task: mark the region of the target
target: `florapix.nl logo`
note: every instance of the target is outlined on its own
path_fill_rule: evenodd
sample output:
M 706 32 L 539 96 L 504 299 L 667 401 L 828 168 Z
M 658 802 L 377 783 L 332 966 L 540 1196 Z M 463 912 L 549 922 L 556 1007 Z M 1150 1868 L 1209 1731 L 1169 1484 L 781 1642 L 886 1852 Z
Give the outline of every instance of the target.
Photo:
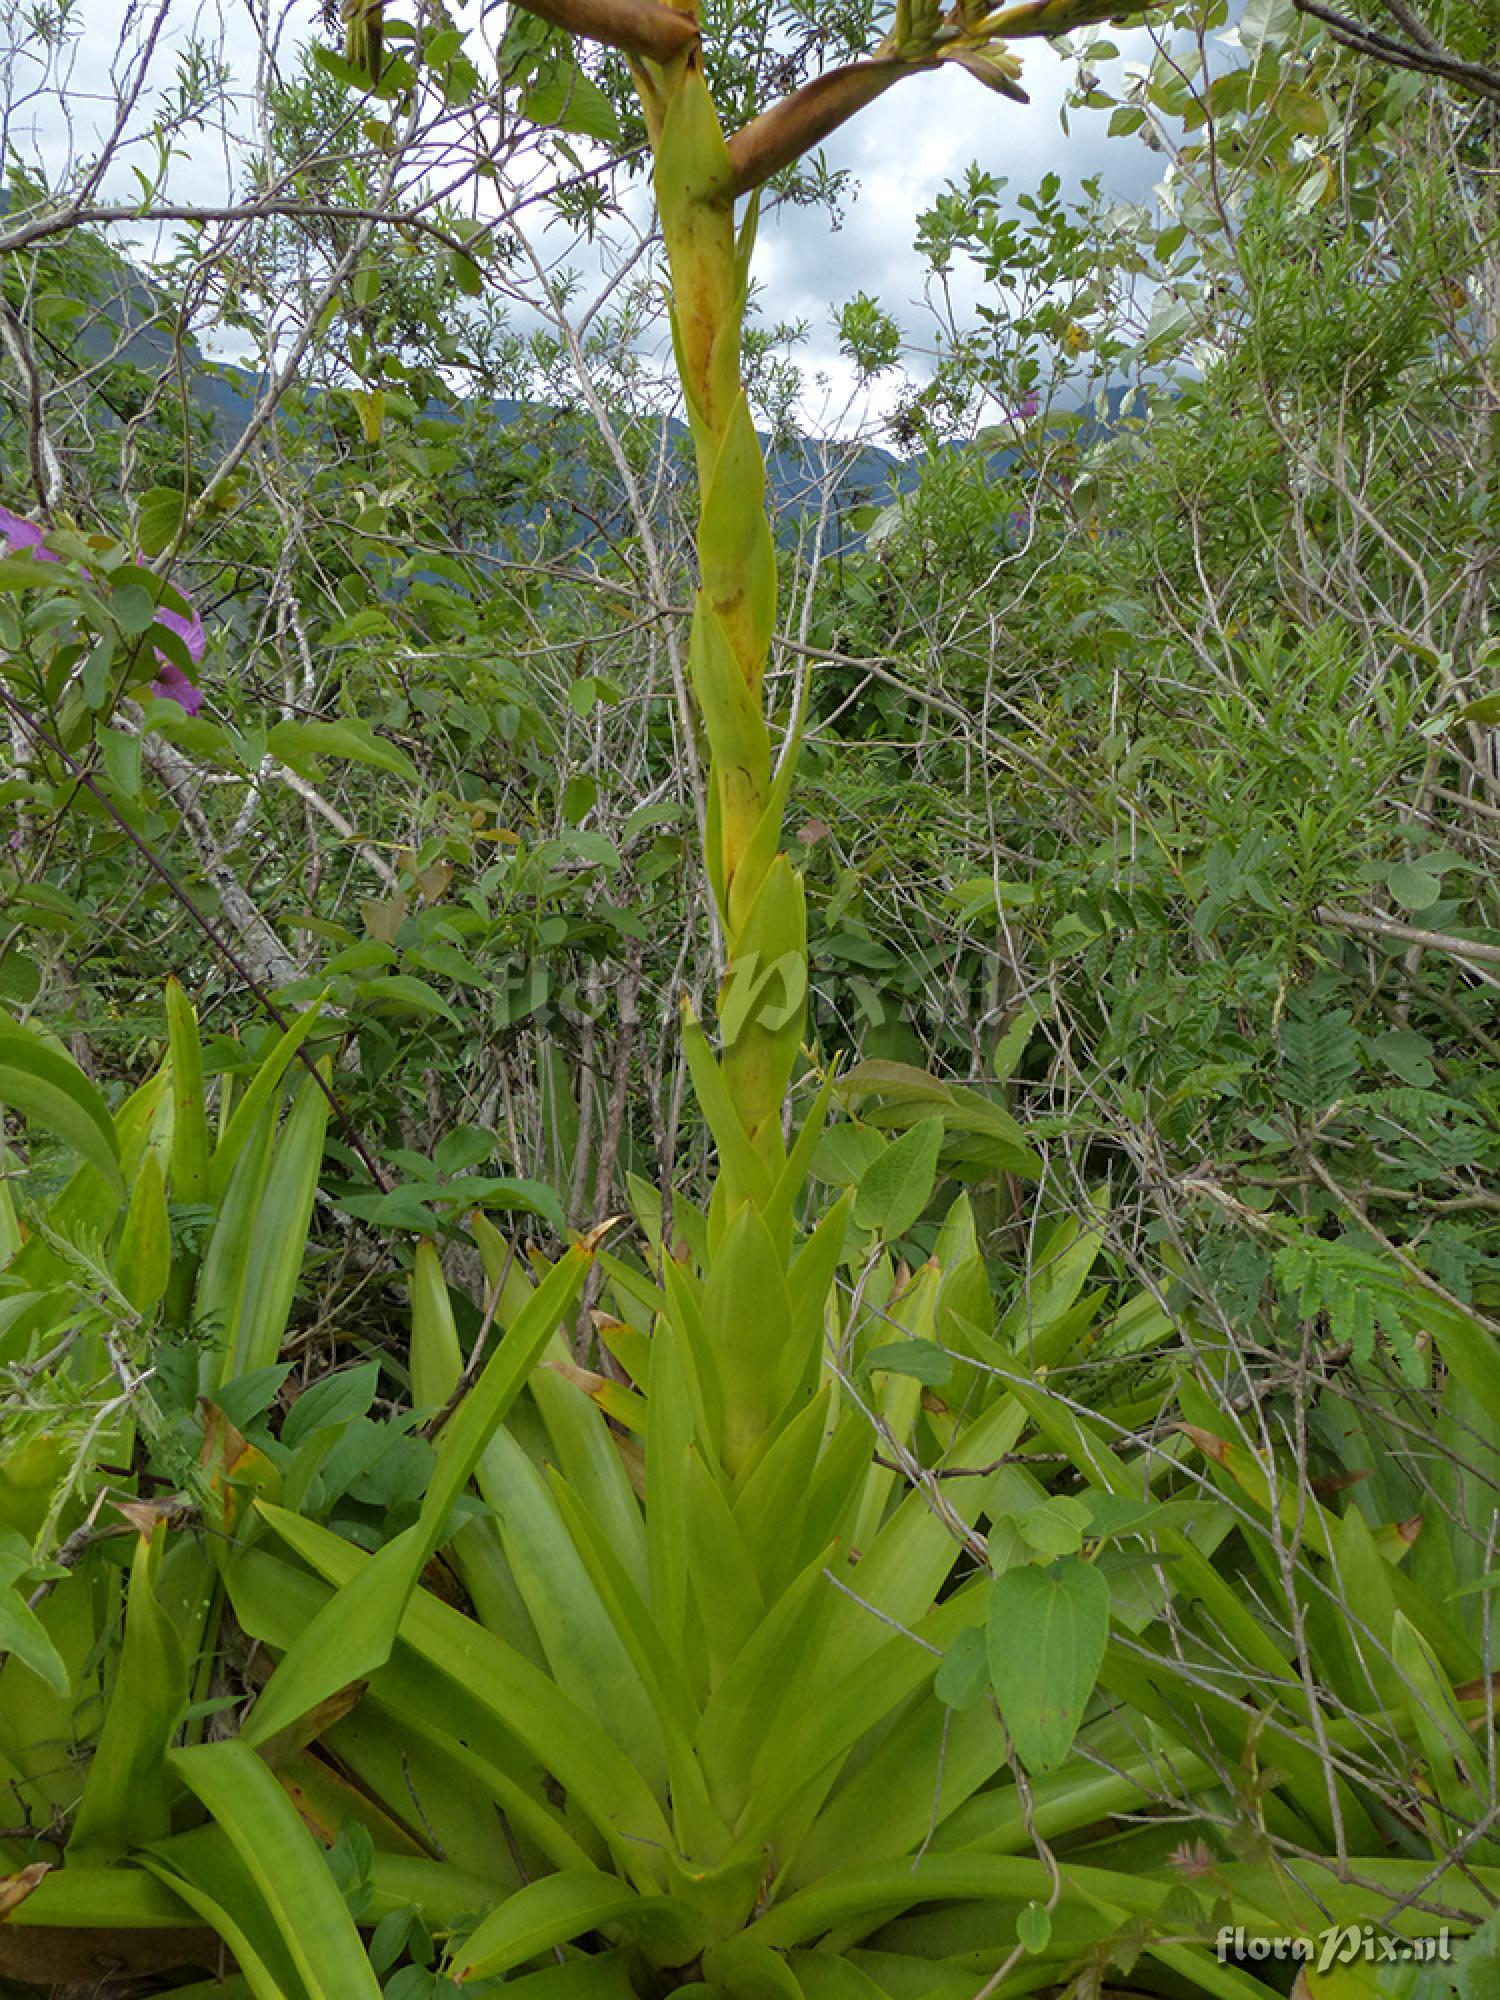
M 1449 1929 L 1445 1926 L 1427 1937 L 1405 1938 L 1365 1925 L 1331 1925 L 1314 1934 L 1255 1933 L 1242 1926 L 1225 1926 L 1217 1933 L 1216 1954 L 1220 1963 L 1262 1963 L 1272 1961 L 1310 1965 L 1319 1972 L 1358 1963 L 1390 1964 L 1447 1963 L 1452 1957 Z

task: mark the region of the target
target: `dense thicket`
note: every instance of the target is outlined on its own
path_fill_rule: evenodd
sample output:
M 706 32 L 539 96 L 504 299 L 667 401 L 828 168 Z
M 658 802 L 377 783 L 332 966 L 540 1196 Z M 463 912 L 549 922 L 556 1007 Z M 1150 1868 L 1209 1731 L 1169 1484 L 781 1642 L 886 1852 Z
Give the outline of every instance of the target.
M 12 15 L 0 285 L 0 695 L 8 731 L 0 873 L 0 1835 L 16 1978 L 161 1993 L 215 1970 L 186 1913 L 255 1994 L 356 1992 L 343 1948 L 396 2000 L 522 1970 L 537 1992 L 960 1995 L 1026 1991 L 1441 1996 L 1489 1991 L 1500 1871 L 1490 1603 L 1500 1525 L 1500 918 L 1500 626 L 1500 221 L 1495 4 L 1344 9 L 1210 0 L 1163 9 L 1138 65 L 1087 29 L 1068 110 L 1160 160 L 1151 203 L 969 169 L 913 225 L 934 315 L 920 360 L 878 299 L 842 310 L 844 353 L 896 413 L 877 437 L 802 438 L 794 330 L 749 320 L 744 375 L 769 460 L 779 605 L 765 685 L 807 905 L 808 990 L 785 1126 L 761 1185 L 696 1023 L 731 1014 L 716 784 L 691 608 L 714 484 L 677 398 L 638 112 L 626 63 L 518 13 L 494 49 L 427 8 L 379 74 L 321 47 L 264 74 L 253 135 L 207 49 L 147 106 L 123 43 L 115 160 L 45 168 L 22 145 L 30 101 L 66 102 L 70 18 Z M 253 1700 L 355 1555 L 420 1545 L 429 1625 L 290 1708 Z M 727 131 L 875 38 L 860 9 L 829 23 L 796 9 L 724 10 L 706 68 Z M 1453 1963 L 1301 1965 L 1215 1948 L 1223 1925 L 1254 1937 L 1339 1926 L 1455 1940 Z M 545 1358 L 467 1480 L 458 1394 L 490 1352 Z M 621 1857 L 618 1827 L 649 1810 L 722 1889 L 700 1937 L 676 1872 Z M 311 1903 L 257 1871 L 291 1799 L 330 1855 Z M 183 201 L 173 163 L 230 118 L 232 198 Z M 753 1344 L 766 1298 L 807 1332 L 806 1381 Z M 857 199 L 813 157 L 772 180 L 767 200 Z M 607 248 L 594 292 L 552 262 L 557 221 Z M 812 1638 L 791 1622 L 801 1570 L 833 1582 Z M 717 1310 L 758 1359 L 713 1362 Z M 740 1455 L 726 1410 L 771 1400 Z M 114 202 L 104 167 L 136 160 L 139 195 Z M 804 1512 L 774 1514 L 770 1465 Z M 251 1770 L 191 1763 L 222 1742 Z M 981 303 L 950 317 L 959 267 Z

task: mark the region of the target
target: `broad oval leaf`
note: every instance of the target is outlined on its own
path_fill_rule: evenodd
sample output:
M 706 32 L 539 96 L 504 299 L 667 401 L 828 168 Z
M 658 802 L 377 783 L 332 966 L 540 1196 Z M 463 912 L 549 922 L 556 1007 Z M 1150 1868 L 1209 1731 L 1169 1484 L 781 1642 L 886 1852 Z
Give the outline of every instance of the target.
M 898 1374 L 912 1378 L 929 1387 L 942 1387 L 950 1381 L 952 1374 L 952 1360 L 948 1353 L 931 1340 L 911 1339 L 881 1345 L 867 1353 L 865 1364 L 868 1371 Z
M 312 760 L 322 757 L 334 757 L 372 766 L 413 781 L 418 775 L 410 757 L 396 745 L 378 735 L 368 723 L 346 718 L 335 721 L 281 721 L 274 725 L 267 738 L 269 753 L 304 776 L 312 776 Z
M 1109 1630 L 1110 1602 L 1108 1583 L 1096 1567 L 1076 1556 L 1042 1568 L 1026 1565 L 1003 1572 L 991 1588 L 988 1629 L 990 1674 L 1001 1714 L 1023 1765 L 1034 1775 L 1048 1776 L 1064 1764 L 1102 1664 Z
M 969 1626 L 961 1631 L 945 1652 L 934 1679 L 933 1690 L 937 1700 L 949 1708 L 965 1710 L 973 1706 L 986 1691 L 989 1682 L 986 1637 L 978 1627 Z
M 943 1120 L 935 1115 L 916 1124 L 875 1159 L 861 1178 L 854 1206 L 854 1221 L 862 1228 L 876 1229 L 887 1240 L 901 1237 L 920 1216 L 932 1194 L 943 1135 Z

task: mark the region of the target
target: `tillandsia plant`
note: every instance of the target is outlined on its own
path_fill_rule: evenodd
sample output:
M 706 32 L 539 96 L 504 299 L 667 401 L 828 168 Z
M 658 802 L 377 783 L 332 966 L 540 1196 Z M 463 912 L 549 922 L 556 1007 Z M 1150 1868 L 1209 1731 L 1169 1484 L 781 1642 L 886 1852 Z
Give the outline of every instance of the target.
M 720 1166 L 707 1213 L 636 1190 L 634 1243 L 611 1252 L 601 1230 L 525 1272 L 476 1224 L 488 1275 L 483 1333 L 467 1360 L 434 1244 L 414 1252 L 410 1389 L 432 1457 L 415 1516 L 358 1538 L 317 1522 L 306 1466 L 249 1467 L 259 1498 L 224 1521 L 216 1555 L 256 1696 L 234 1735 L 184 1722 L 190 1678 L 156 1524 L 131 1569 L 121 1645 L 63 1866 L 21 1844 L 0 1901 L 11 1934 L 55 1947 L 102 1929 L 129 1966 L 193 1964 L 220 1975 L 190 1991 L 333 2000 L 503 1985 L 535 1995 L 930 2000 L 1025 1991 L 1129 1964 L 1133 1990 L 1247 2000 L 1264 1989 L 1213 1949 L 1223 1927 L 1259 1936 L 1386 1917 L 1394 1881 L 1408 1934 L 1433 1928 L 1425 1860 L 1371 1882 L 1338 1843 L 1359 1801 L 1305 1746 L 1316 1720 L 1290 1654 L 1214 1565 L 1240 1503 L 1191 1471 L 1188 1448 L 1117 1455 L 1110 1440 L 1151 1432 L 1166 1393 L 1143 1368 L 1171 1325 L 1147 1297 L 1107 1315 L 1088 1283 L 1101 1243 L 1097 1220 L 1060 1224 L 999 1318 L 967 1199 L 953 1203 L 929 1261 L 913 1274 L 893 1252 L 959 1154 L 1026 1179 L 1041 1165 L 999 1103 L 894 1063 L 823 1075 L 793 1138 L 782 1122 L 801 1048 L 807 952 L 801 884 L 780 840 L 797 723 L 775 757 L 762 684 L 774 619 L 775 561 L 739 353 L 758 187 L 858 108 L 910 72 L 953 60 L 1005 95 L 1016 89 L 1007 36 L 1059 33 L 1118 7 L 1035 0 L 995 11 L 903 6 L 885 45 L 725 136 L 703 77 L 695 17 L 645 0 L 547 0 L 545 18 L 628 51 L 647 115 L 671 275 L 673 329 L 702 488 L 691 672 L 712 757 L 706 862 L 726 946 L 717 1054 L 696 1021 L 685 1029 L 694 1084 Z M 814 1220 L 806 1197 L 812 1161 L 837 1098 L 877 1140 L 857 1187 Z M 562 1333 L 593 1263 L 607 1284 L 596 1328 L 612 1372 L 582 1369 Z M 1081 1413 L 1047 1378 L 1084 1348 L 1109 1388 Z M 380 8 L 353 0 L 349 52 L 370 74 L 381 64 Z M 1444 1908 L 1479 1915 L 1492 1886 L 1471 1866 L 1443 1878 Z M 1198 1824 L 1239 1838 L 1174 1859 L 1188 1800 Z M 274 1313 L 234 1342 L 235 1365 L 266 1365 Z M 1240 1671 L 1230 1693 L 1197 1699 L 1230 1644 Z M 1454 1791 L 1474 1776 L 1451 1728 L 1442 1740 Z

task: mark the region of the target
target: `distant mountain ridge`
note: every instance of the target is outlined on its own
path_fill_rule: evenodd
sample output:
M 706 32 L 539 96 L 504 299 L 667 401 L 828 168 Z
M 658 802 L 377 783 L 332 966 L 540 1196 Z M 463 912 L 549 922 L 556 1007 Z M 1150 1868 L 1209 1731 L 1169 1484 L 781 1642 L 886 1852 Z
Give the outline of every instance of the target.
M 852 524 L 849 516 L 896 501 L 920 484 L 927 455 L 904 457 L 875 443 L 762 435 L 766 464 L 767 496 L 781 542 L 794 542 L 827 509 L 824 556 L 847 553 L 863 545 L 866 528 Z M 95 361 L 113 352 L 116 359 L 155 377 L 177 364 L 172 311 L 137 268 L 111 248 L 100 246 L 114 285 L 93 301 L 104 323 L 85 331 L 80 346 Z M 190 338 L 182 353 L 194 402 L 211 417 L 214 431 L 227 441 L 241 430 L 264 392 L 267 377 L 237 364 L 210 360 Z M 511 399 L 495 399 L 488 407 L 498 427 L 521 429 L 546 416 L 592 428 L 584 413 Z M 663 418 L 673 459 L 691 476 L 690 436 L 681 418 Z M 1104 432 L 1114 427 L 1126 391 L 1122 386 L 1107 393 L 1108 417 L 1085 411 L 1085 425 Z M 1015 463 L 1015 448 L 998 447 L 983 456 L 987 475 L 998 478 Z M 572 483 L 581 499 L 584 474 L 580 460 L 576 482 L 568 482 L 555 494 L 558 504 L 570 505 Z M 547 502 L 535 500 L 514 519 L 538 519 Z M 0 186 L 0 215 L 9 209 L 8 191 Z M 433 415 L 442 416 L 445 406 L 433 405 Z

